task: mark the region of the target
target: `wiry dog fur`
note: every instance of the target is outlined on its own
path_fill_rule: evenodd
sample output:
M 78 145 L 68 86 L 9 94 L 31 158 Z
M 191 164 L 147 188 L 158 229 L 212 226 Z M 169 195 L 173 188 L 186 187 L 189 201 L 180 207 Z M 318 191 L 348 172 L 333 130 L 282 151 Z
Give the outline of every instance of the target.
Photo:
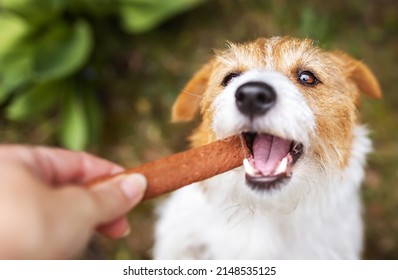
M 361 91 L 374 99 L 380 97 L 381 93 L 377 80 L 365 64 L 339 52 L 327 52 L 313 45 L 313 41 L 276 37 L 269 39 L 261 39 L 245 44 L 230 44 L 225 51 L 221 51 L 196 74 L 180 94 L 173 108 L 173 121 L 190 121 L 200 106 L 202 122 L 191 137 L 192 146 L 197 146 L 249 130 L 267 133 L 303 143 L 304 153 L 294 166 L 292 176 L 287 183 L 275 189 L 256 191 L 246 186 L 244 169 L 240 167 L 202 182 L 191 185 L 172 194 L 160 209 L 155 235 L 154 257 L 159 259 L 356 259 L 361 257 L 363 234 L 359 188 L 364 175 L 365 156 L 372 148 L 365 128 L 359 124 L 357 109 Z M 274 107 L 261 117 L 250 119 L 240 113 L 235 104 L 234 92 L 243 84 L 251 81 L 263 81 L 272 86 L 277 94 L 277 101 Z M 302 71 L 311 71 L 321 82 L 311 87 L 298 82 L 298 74 Z M 231 72 L 241 73 L 226 86 L 222 87 L 222 79 Z

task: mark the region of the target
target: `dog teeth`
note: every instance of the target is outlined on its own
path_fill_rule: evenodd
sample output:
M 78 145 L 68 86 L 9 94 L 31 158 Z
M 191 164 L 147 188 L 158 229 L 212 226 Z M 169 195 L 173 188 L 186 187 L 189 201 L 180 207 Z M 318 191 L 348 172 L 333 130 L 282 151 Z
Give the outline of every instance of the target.
M 274 175 L 278 175 L 282 173 L 285 173 L 287 169 L 288 163 L 288 157 L 286 157 L 282 159 L 275 170 Z
M 244 169 L 247 174 L 251 176 L 255 176 L 258 175 L 258 171 L 252 166 L 248 160 L 248 159 L 245 158 L 243 161 L 243 163 Z

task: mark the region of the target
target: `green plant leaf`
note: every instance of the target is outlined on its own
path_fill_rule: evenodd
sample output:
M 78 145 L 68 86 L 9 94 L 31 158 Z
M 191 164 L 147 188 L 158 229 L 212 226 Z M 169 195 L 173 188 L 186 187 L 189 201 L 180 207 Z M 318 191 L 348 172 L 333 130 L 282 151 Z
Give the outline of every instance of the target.
M 156 27 L 164 21 L 172 17 L 177 14 L 193 8 L 203 2 L 205 0 L 167 0 L 163 1 L 153 0 L 121 0 L 120 15 L 121 13 L 122 22 L 125 28 L 128 32 L 139 33 L 148 31 Z
M 5 98 L 14 90 L 28 83 L 32 80 L 33 50 L 31 46 L 23 44 L 25 45 L 19 45 L 11 49 L 6 53 L 0 56 L 0 83 L 3 93 L 2 97 Z M 0 96 L 0 103 L 2 100 Z
M 9 105 L 6 110 L 6 115 L 10 120 L 17 121 L 21 121 L 32 120 L 40 116 L 45 113 L 52 108 L 53 108 L 59 96 L 59 91 L 61 87 L 62 89 L 62 84 L 58 82 L 59 83 L 47 83 L 38 85 L 24 92 Z
M 25 83 L 32 78 L 31 72 L 32 62 L 33 64 L 32 53 L 33 49 L 29 45 L 21 44 L 24 38 L 30 31 L 29 26 L 25 20 L 18 16 L 11 13 L 4 12 L 0 14 L 0 63 L 0 103 L 6 99 L 13 90 Z
M 28 10 L 33 11 L 37 11 L 43 13 L 43 12 L 47 12 L 50 10 L 59 10 L 63 8 L 67 3 L 70 0 L 2 0 L 0 4 L 0 7 L 20 12 Z
M 27 18 L 31 24 L 42 23 L 51 18 L 58 13 L 63 10 L 68 3 L 69 0 L 1 0 L 0 5 L 1 8 L 17 12 Z
M 60 124 L 60 130 L 59 135 L 61 144 L 65 147 L 70 149 L 77 150 L 83 150 L 87 146 L 89 138 L 88 131 L 89 131 L 85 108 L 84 103 L 81 97 L 76 92 L 70 91 L 67 93 L 65 102 L 62 108 Z
M 28 23 L 22 18 L 14 14 L 10 13 L 0 13 L 0 39 L 1 37 L 0 44 L 0 57 L 10 51 L 14 46 L 17 43 L 25 36 L 27 35 L 30 30 Z
M 92 47 L 92 33 L 89 24 L 81 19 L 70 28 L 64 24 L 55 25 L 40 41 L 36 48 L 35 62 L 34 66 L 35 76 L 37 80 L 42 82 L 61 78 L 65 77 L 77 71 L 82 67 L 89 57 Z

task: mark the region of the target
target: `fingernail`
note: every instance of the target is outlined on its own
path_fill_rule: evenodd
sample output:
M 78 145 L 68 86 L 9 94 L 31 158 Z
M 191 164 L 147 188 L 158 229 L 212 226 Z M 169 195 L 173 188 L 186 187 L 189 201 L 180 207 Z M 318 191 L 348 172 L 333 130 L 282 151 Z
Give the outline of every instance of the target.
M 114 166 L 111 170 L 110 174 L 116 174 L 121 172 L 125 170 L 123 167 L 119 166 Z
M 123 238 L 128 236 L 129 235 L 131 231 L 130 227 L 128 227 L 125 232 L 124 232 L 122 236 Z
M 120 185 L 122 191 L 128 198 L 133 200 L 134 199 L 141 198 L 146 188 L 147 182 L 146 178 L 143 175 L 139 174 L 132 174 L 123 179 Z

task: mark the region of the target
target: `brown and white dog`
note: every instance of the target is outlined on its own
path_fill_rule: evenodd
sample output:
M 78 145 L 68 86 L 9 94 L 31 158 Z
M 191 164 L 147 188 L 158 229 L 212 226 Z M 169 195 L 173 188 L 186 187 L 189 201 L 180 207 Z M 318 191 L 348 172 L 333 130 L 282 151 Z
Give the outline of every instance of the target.
M 230 44 L 226 51 L 221 51 L 194 76 L 179 96 L 173 108 L 173 121 L 187 121 L 192 119 L 199 107 L 202 117 L 201 124 L 191 137 L 192 146 L 198 146 L 233 135 L 243 134 L 252 156 L 243 166 L 175 192 L 160 209 L 155 235 L 154 257 L 160 259 L 360 259 L 363 243 L 363 230 L 359 189 L 364 175 L 365 156 L 372 148 L 366 129 L 360 125 L 357 111 L 361 92 L 378 99 L 382 94 L 377 80 L 367 66 L 343 53 L 325 51 L 313 45 L 311 40 L 275 37 L 268 39 L 263 38 L 244 44 Z

